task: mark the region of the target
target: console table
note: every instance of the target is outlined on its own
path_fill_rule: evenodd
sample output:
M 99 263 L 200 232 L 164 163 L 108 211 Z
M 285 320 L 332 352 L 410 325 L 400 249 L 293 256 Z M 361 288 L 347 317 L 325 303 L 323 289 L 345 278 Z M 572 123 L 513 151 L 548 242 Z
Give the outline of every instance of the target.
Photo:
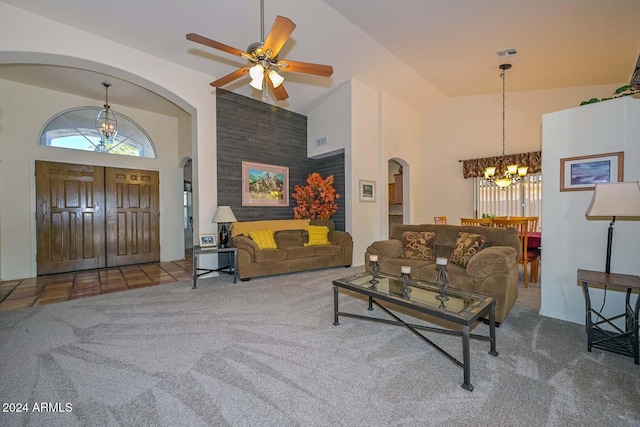
M 234 275 L 233 283 L 237 283 L 237 249 L 234 247 L 219 247 L 217 246 L 207 247 L 193 246 L 193 289 L 197 289 L 197 284 L 196 284 L 198 277 L 216 271 L 226 272 Z M 218 254 L 220 253 L 229 253 L 233 258 L 233 265 L 230 264 L 216 269 L 199 268 L 199 255 L 204 254 Z
M 636 365 L 640 364 L 639 329 L 640 295 L 636 296 L 635 309 L 631 306 L 630 298 L 633 290 L 640 290 L 640 276 L 610 273 L 578 269 L 577 274 L 578 284 L 582 284 L 586 306 L 586 327 L 588 342 L 588 351 L 591 352 L 592 348 L 596 348 L 613 352 L 623 355 L 633 357 Z M 626 291 L 625 309 L 624 313 L 608 318 L 602 315 L 601 311 L 592 308 L 589 293 L 589 285 L 604 286 L 606 292 L 607 287 L 620 291 Z M 624 331 L 611 322 L 619 318 L 624 318 L 626 327 Z M 601 324 L 607 324 L 614 330 L 607 330 L 600 328 Z M 597 318 L 593 322 L 593 314 Z

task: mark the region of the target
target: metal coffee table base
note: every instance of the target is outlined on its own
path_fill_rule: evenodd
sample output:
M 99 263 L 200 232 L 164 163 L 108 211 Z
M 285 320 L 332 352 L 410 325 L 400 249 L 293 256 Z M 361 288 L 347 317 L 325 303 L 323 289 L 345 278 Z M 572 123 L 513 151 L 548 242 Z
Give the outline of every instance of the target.
M 339 316 L 349 317 L 381 323 L 397 326 L 404 326 L 415 335 L 428 344 L 441 354 L 458 366 L 463 368 L 464 376 L 464 381 L 461 386 L 466 390 L 473 391 L 473 386 L 470 382 L 470 349 L 469 345 L 470 339 L 484 340 L 490 342 L 490 349 L 489 354 L 497 357 L 499 353 L 496 350 L 495 327 L 495 302 L 489 306 L 489 318 L 490 336 L 479 335 L 469 333 L 469 325 L 462 325 L 463 332 L 408 323 L 404 321 L 376 301 L 373 297 L 369 296 L 369 310 L 373 310 L 374 304 L 395 320 L 382 319 L 365 316 L 352 313 L 342 312 L 338 311 L 338 286 L 334 286 L 334 326 L 340 325 L 339 320 Z M 417 330 L 423 330 L 431 332 L 462 337 L 463 353 L 463 361 L 459 360 L 423 335 Z

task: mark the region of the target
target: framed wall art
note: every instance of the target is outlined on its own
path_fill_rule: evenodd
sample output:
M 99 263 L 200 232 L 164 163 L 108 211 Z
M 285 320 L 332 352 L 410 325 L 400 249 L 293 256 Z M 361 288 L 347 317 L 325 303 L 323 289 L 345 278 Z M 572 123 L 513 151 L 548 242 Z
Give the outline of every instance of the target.
M 200 234 L 199 237 L 199 243 L 200 247 L 210 247 L 217 246 L 217 242 L 216 235 L 214 234 Z
M 363 180 L 359 180 L 359 201 L 370 202 L 375 202 L 376 196 L 375 198 L 376 192 L 376 182 L 374 181 Z
M 623 181 L 624 152 L 609 153 L 568 158 L 564 158 L 560 160 L 560 191 L 580 191 L 593 190 L 598 183 L 614 183 Z
M 242 161 L 242 206 L 289 206 L 289 168 L 285 167 Z

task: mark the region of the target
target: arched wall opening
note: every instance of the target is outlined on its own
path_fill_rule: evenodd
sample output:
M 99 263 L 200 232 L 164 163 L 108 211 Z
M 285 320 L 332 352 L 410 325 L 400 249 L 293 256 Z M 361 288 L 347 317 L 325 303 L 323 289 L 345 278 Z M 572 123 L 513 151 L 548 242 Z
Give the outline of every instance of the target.
M 170 127 L 182 129 L 169 138 L 178 146 L 180 140 L 183 146 L 161 160 L 147 159 L 129 159 L 119 160 L 125 168 L 135 168 L 134 161 L 141 163 L 140 169 L 159 170 L 164 175 L 161 191 L 166 185 L 169 189 L 161 197 L 161 220 L 164 224 L 161 229 L 161 239 L 167 239 L 162 245 L 162 262 L 184 257 L 183 234 L 182 204 L 183 174 L 182 157 L 192 157 L 197 153 L 196 108 L 179 96 L 155 83 L 130 72 L 97 62 L 63 55 L 41 53 L 0 51 L 0 75 L 6 87 L 19 88 L 15 90 L 44 94 L 55 105 L 56 92 L 60 92 L 60 99 L 79 97 L 90 99 L 101 99 L 82 93 L 74 93 L 66 88 L 49 85 L 39 85 L 2 76 L 2 67 L 13 67 L 42 66 L 72 72 L 95 74 L 94 78 L 107 78 L 121 85 L 152 93 L 157 101 L 167 103 L 176 111 L 176 115 L 154 111 L 150 114 L 160 118 L 167 116 L 166 121 L 173 123 Z M 8 178 L 0 188 L 0 199 L 4 198 L 4 203 L 0 202 L 0 226 L 4 223 L 2 237 L 0 241 L 0 281 L 36 276 L 35 248 L 37 248 L 34 215 L 24 215 L 29 209 L 32 213 L 35 208 L 35 180 L 32 173 L 29 179 L 28 172 L 18 171 L 23 177 L 19 188 L 11 192 Z M 116 161 L 101 157 L 95 161 L 87 157 L 90 153 L 70 156 L 61 154 L 61 149 L 42 147 L 27 151 L 21 148 L 19 162 L 24 170 L 27 164 L 33 169 L 36 160 L 46 160 L 114 166 Z M 5 143 L 12 144 L 16 141 L 22 141 L 27 145 L 37 145 L 37 140 L 30 137 L 16 139 L 15 129 L 19 126 L 6 121 L 20 113 L 26 119 L 27 124 L 36 134 L 43 123 L 39 123 L 37 118 L 31 118 L 28 111 L 12 111 L 13 105 L 5 103 L 0 120 L 5 120 L 3 132 Z M 5 150 L 4 178 L 14 175 L 18 167 L 14 162 L 18 155 L 9 150 Z M 24 195 L 19 206 L 7 199 L 16 191 Z M 128 107 L 140 110 L 144 116 L 148 111 L 138 105 Z M 111 91 L 109 102 L 113 103 L 113 96 Z
M 408 224 L 411 222 L 410 213 L 410 168 L 407 160 L 395 157 L 388 160 L 388 176 L 389 190 L 387 194 L 388 206 L 388 215 L 389 219 L 388 234 L 390 235 L 394 225 L 399 224 Z

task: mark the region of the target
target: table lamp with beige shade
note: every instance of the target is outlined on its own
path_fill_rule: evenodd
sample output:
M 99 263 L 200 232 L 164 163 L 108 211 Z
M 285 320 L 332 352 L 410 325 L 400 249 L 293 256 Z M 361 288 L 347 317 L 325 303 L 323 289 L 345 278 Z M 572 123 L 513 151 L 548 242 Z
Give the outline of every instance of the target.
M 226 228 L 228 224 L 238 221 L 237 220 L 230 207 L 231 206 L 218 206 L 211 222 L 220 224 L 219 236 L 219 240 L 218 242 L 221 247 L 225 248 L 228 246 L 229 238 L 229 232 Z
M 599 219 L 612 218 L 609 226 L 606 253 L 606 273 L 610 274 L 611 252 L 613 233 L 613 228 L 616 218 L 622 217 L 640 219 L 640 186 L 637 180 L 633 182 L 602 183 L 596 184 L 592 200 L 585 214 L 588 219 Z

